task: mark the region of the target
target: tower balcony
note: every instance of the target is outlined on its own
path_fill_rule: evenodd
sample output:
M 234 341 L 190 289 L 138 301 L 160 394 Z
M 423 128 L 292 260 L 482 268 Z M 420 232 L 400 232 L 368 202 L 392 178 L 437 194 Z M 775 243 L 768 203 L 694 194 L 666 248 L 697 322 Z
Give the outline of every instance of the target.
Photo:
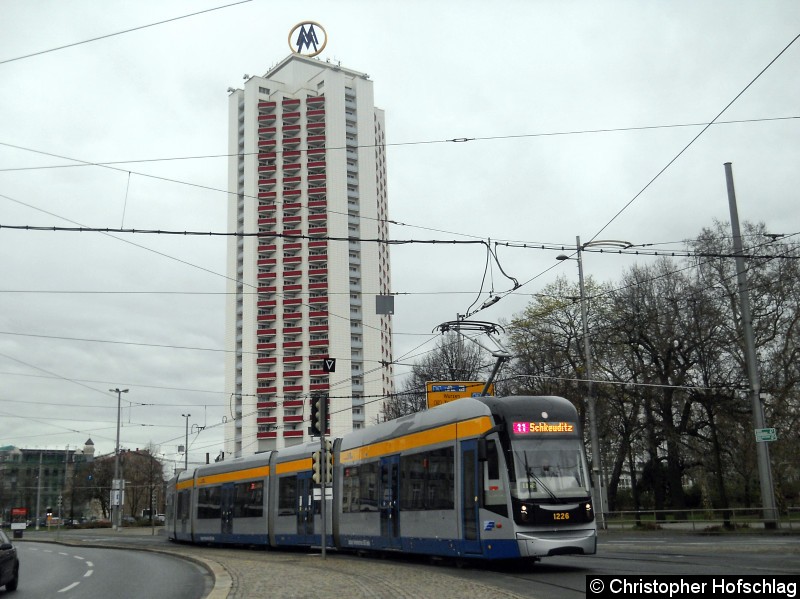
M 302 313 L 300 312 L 285 312 L 284 311 L 283 316 L 284 321 L 290 320 L 297 320 L 302 318 Z
M 292 124 L 288 125 L 283 125 L 282 130 L 284 137 L 290 136 L 293 134 L 298 134 L 301 130 L 301 125 L 297 124 Z
M 325 96 L 315 96 L 313 97 L 308 97 L 306 100 L 307 106 L 310 108 L 316 108 L 324 106 L 325 100 Z
M 259 112 L 264 113 L 268 113 L 274 111 L 277 105 L 277 101 L 258 101 L 258 108 Z
M 287 108 L 295 109 L 300 106 L 300 102 L 301 102 L 299 98 L 286 98 L 282 100 L 282 107 Z
M 284 430 L 283 433 L 283 437 L 286 438 L 302 438 L 304 433 L 303 434 L 303 430 Z
M 321 122 L 325 120 L 325 108 L 314 109 L 309 109 L 306 114 L 308 121 L 317 123 Z
M 309 276 L 327 276 L 328 272 L 327 266 L 322 268 L 318 268 L 309 270 Z
M 258 173 L 262 174 L 275 173 L 277 169 L 277 165 L 273 164 L 269 164 L 271 165 L 260 165 L 258 168 Z
M 309 209 L 325 209 L 327 206 L 327 200 L 324 198 L 320 199 L 310 199 L 308 204 Z
M 257 417 L 256 422 L 257 420 L 257 424 L 273 424 L 277 423 L 277 417 L 273 416 L 268 416 L 270 417 Z
M 277 288 L 274 284 L 270 286 L 261 286 L 257 287 L 257 293 L 262 294 L 273 294 L 277 292 Z
M 276 439 L 277 437 L 277 431 L 260 431 L 256 433 L 257 435 L 257 439 Z
M 302 423 L 304 418 L 303 415 L 285 415 L 283 418 L 283 422 L 286 423 Z
M 292 112 L 283 112 L 282 119 L 284 124 L 297 122 L 296 121 L 300 118 L 301 114 L 299 111 L 294 111 Z M 258 118 L 261 119 L 261 117 Z M 274 115 L 269 115 L 272 116 Z
M 311 188 L 311 186 L 308 190 L 308 194 L 309 196 L 313 196 L 324 195 L 326 192 L 326 187 L 322 186 L 320 187 L 315 187 Z
M 302 393 L 303 391 L 303 386 L 301 385 L 290 385 L 286 386 L 286 384 L 283 388 L 283 392 L 286 393 Z
M 259 365 L 266 365 L 277 364 L 277 358 L 275 357 L 263 357 L 261 358 L 257 358 L 256 362 L 258 366 Z
M 274 114 L 262 114 L 258 115 L 258 121 L 260 125 L 264 125 L 268 124 L 275 123 L 277 119 L 277 115 L 273 113 Z
M 260 399 L 257 403 L 257 409 L 273 409 L 277 407 L 277 401 L 260 401 Z
M 260 137 L 267 138 L 271 137 L 275 135 L 277 131 L 277 127 L 273 126 L 267 126 L 258 128 L 258 133 Z
M 257 373 L 257 379 L 260 383 L 260 381 L 273 381 L 277 379 L 277 373 L 273 372 L 267 372 L 265 373 Z
M 319 383 L 315 384 L 311 384 L 310 386 L 310 390 L 313 391 L 329 391 L 330 387 L 331 386 L 327 383 Z
M 327 254 L 318 254 L 316 255 L 309 255 L 308 258 L 308 262 L 310 263 L 314 263 L 327 262 L 328 256 Z M 286 261 L 285 259 L 284 262 Z
M 326 236 L 328 231 L 326 227 L 318 227 L 312 228 L 310 227 L 308 231 L 309 236 Z
M 258 206 L 258 212 L 262 214 L 273 212 L 277 210 L 277 205 L 274 203 L 265 203 Z

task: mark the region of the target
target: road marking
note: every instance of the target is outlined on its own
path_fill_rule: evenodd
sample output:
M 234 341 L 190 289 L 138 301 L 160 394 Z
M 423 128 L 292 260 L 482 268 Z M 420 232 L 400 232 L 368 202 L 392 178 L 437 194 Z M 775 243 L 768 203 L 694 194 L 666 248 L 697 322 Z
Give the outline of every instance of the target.
M 65 552 L 59 552 L 59 555 L 68 556 L 69 556 L 69 554 Z
M 81 556 L 75 555 L 73 557 L 76 559 L 81 560 L 85 559 Z
M 93 570 L 89 569 L 84 575 L 84 578 L 88 578 L 89 577 L 93 574 Z
M 86 561 L 86 563 L 87 567 L 91 568 L 93 567 L 93 563 L 90 561 Z
M 80 582 L 76 582 L 69 585 L 59 590 L 58 593 L 61 593 L 66 592 L 76 587 L 80 584 Z

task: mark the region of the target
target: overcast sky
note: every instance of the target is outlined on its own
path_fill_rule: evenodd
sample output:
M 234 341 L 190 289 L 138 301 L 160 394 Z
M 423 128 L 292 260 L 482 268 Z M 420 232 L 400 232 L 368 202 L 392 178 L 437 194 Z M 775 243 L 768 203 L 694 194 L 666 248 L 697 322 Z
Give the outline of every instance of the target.
M 208 0 L 160 2 L 1 0 L 0 11 L 0 226 L 76 226 L 225 232 L 228 87 L 241 87 L 244 74 L 262 74 L 288 54 L 287 33 L 298 21 L 315 20 L 327 29 L 328 43 L 322 57 L 370 75 L 377 105 L 386 110 L 390 215 L 394 240 L 488 240 L 573 246 L 576 238 L 618 239 L 675 250 L 715 220 L 729 221 L 723 163 L 732 162 L 741 221 L 764 222 L 774 233 L 800 233 L 800 41 L 792 45 L 717 119 L 724 123 L 710 127 L 640 195 L 636 197 L 800 32 L 800 3 L 794 1 L 410 1 L 249 2 L 25 58 L 16 58 L 225 5 Z M 178 460 L 188 417 L 192 463 L 223 450 L 223 426 L 231 391 L 224 384 L 225 239 L 212 237 L 25 231 L 0 230 L 0 445 L 59 448 L 80 446 L 91 436 L 99 454 L 114 452 L 117 395 L 107 389 L 123 387 L 121 447 L 132 449 L 156 445 L 167 460 Z M 395 359 L 405 364 L 434 346 L 434 327 L 467 312 L 481 288 L 487 256 L 481 245 L 411 245 L 392 248 Z M 575 262 L 556 262 L 557 251 L 501 247 L 497 253 L 504 271 L 525 285 L 514 293 L 496 265 L 488 272 L 478 304 L 492 292 L 504 298 L 474 318 L 496 322 L 518 315 L 533 295 L 560 275 L 577 279 Z M 618 280 L 633 258 L 586 253 L 585 273 L 606 282 Z M 77 166 L 76 160 L 114 166 Z

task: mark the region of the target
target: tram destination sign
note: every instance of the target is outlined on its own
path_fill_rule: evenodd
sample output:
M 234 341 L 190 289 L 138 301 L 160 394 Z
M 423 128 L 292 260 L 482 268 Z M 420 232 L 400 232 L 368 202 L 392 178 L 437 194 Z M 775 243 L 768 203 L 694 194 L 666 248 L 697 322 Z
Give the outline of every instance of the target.
M 514 421 L 512 431 L 518 435 L 543 434 L 573 433 L 577 430 L 575 424 L 570 422 L 540 422 Z

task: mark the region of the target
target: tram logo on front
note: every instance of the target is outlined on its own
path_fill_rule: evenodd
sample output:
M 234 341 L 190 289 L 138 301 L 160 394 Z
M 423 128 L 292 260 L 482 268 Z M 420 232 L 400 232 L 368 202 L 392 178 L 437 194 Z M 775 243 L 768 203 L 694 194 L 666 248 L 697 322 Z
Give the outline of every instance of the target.
M 290 31 L 288 38 L 289 45 L 293 53 L 311 57 L 316 56 L 323 51 L 327 43 L 327 34 L 324 28 L 318 22 L 308 21 L 295 25 Z

